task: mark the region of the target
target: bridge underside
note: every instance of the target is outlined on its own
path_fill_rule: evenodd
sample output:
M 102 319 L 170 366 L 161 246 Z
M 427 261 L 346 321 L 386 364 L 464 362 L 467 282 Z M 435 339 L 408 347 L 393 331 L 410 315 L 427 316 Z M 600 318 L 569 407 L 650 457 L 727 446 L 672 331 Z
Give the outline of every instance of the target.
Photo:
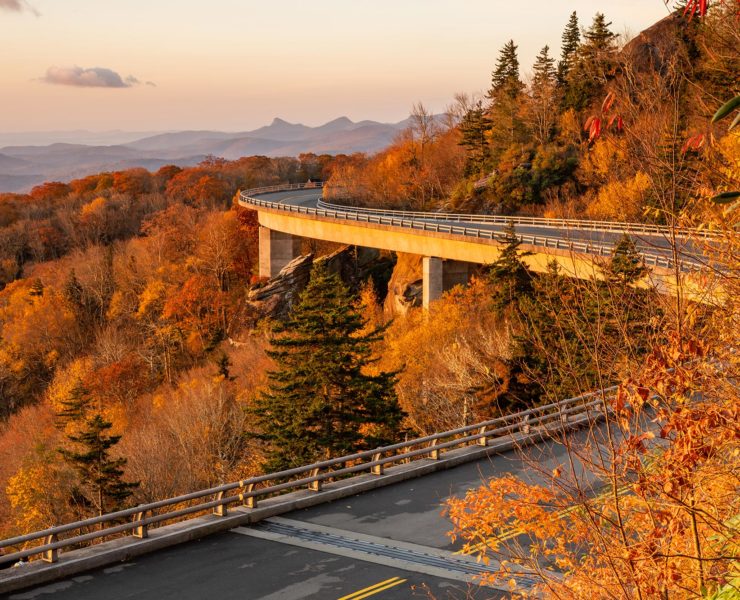
M 472 265 L 491 264 L 499 257 L 501 246 L 495 240 L 470 238 L 466 239 L 452 234 L 426 231 L 416 232 L 386 225 L 344 222 L 314 216 L 310 218 L 267 209 L 259 209 L 260 233 L 260 276 L 273 277 L 300 252 L 298 236 L 320 240 L 418 255 L 424 257 L 424 306 L 427 307 L 445 291 L 456 285 L 466 283 L 473 271 Z M 558 249 L 522 245 L 521 250 L 531 253 L 522 259 L 533 272 L 546 272 L 550 262 L 555 260 L 563 274 L 582 279 L 600 277 L 599 258 Z M 663 292 L 670 293 L 675 289 L 675 277 L 671 271 L 661 268 L 653 268 L 650 282 Z

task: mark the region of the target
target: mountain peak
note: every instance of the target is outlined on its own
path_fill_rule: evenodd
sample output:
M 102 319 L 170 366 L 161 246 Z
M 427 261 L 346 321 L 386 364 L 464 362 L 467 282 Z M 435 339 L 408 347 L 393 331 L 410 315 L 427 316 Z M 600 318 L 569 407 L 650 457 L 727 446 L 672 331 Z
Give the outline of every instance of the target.
M 270 126 L 287 126 L 292 125 L 292 124 L 278 117 L 275 117 L 272 122 Z
M 326 123 L 325 125 L 353 125 L 355 124 L 352 120 L 345 116 L 342 116 Z

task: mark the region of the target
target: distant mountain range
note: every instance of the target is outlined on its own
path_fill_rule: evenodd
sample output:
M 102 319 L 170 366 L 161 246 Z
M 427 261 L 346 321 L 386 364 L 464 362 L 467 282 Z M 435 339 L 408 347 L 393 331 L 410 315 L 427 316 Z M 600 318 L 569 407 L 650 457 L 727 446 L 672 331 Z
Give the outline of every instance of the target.
M 164 165 L 192 166 L 210 155 L 232 160 L 245 156 L 258 155 L 275 156 L 294 156 L 306 152 L 337 154 L 359 152 L 375 152 L 389 145 L 397 134 L 408 126 L 409 120 L 389 124 L 372 121 L 353 122 L 345 116 L 316 127 L 290 123 L 276 117 L 271 124 L 251 131 L 233 133 L 216 131 L 185 131 L 139 135 L 118 131 L 95 133 L 81 131 L 65 132 L 14 134 L 0 134 L 0 142 L 11 140 L 29 140 L 31 144 L 40 139 L 63 140 L 47 145 L 7 145 L 0 148 L 0 192 L 22 192 L 45 181 L 67 181 L 94 173 L 138 167 L 155 170 Z

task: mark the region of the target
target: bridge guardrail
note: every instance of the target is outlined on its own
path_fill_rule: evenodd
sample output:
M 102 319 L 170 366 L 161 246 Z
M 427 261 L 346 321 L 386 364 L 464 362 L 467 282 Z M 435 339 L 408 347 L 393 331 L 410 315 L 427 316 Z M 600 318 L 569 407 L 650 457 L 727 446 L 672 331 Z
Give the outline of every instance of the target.
M 628 222 L 623 223 L 610 221 L 594 220 L 563 219 L 521 216 L 482 215 L 459 213 L 431 212 L 382 209 L 349 206 L 338 204 L 330 203 L 320 199 L 318 203 L 318 208 L 329 210 L 338 210 L 369 214 L 410 218 L 421 218 L 431 220 L 477 223 L 485 223 L 505 225 L 509 223 L 541 227 L 555 227 L 580 230 L 634 234 L 669 235 L 672 229 L 666 226 Z M 716 232 L 685 228 L 675 228 L 675 232 L 678 237 L 696 237 L 712 238 L 717 236 Z
M 446 233 L 481 239 L 501 240 L 501 233 L 489 230 L 431 222 L 426 217 L 422 220 L 400 216 L 385 216 L 382 211 L 367 209 L 356 211 L 345 207 L 335 208 L 316 208 L 289 204 L 262 199 L 258 195 L 291 190 L 321 188 L 324 184 L 292 184 L 252 189 L 241 193 L 241 204 L 262 207 L 303 214 L 320 216 L 343 220 L 388 225 L 416 230 Z M 613 245 L 578 241 L 549 236 L 543 236 L 517 233 L 517 236 L 522 243 L 545 248 L 561 249 L 572 252 L 608 257 L 612 254 Z M 646 264 L 658 267 L 673 268 L 674 263 L 671 258 L 663 254 L 649 252 L 642 249 L 640 251 Z M 694 259 L 682 258 L 679 262 L 680 271 L 691 271 L 703 266 L 702 262 Z M 497 217 L 505 223 L 512 221 L 516 224 L 518 219 L 529 219 L 525 217 Z M 416 213 L 426 215 L 439 213 Z
M 239 503 L 248 508 L 256 508 L 260 499 L 299 489 L 321 491 L 324 482 L 347 475 L 366 473 L 378 476 L 383 475 L 385 466 L 422 459 L 439 460 L 442 452 L 469 445 L 487 446 L 494 441 L 508 440 L 515 436 L 534 436 L 562 430 L 587 417 L 597 419 L 604 416 L 602 408 L 606 400 L 612 397 L 616 390 L 614 386 L 600 391 L 503 416 L 483 422 L 305 466 L 242 480 L 147 504 L 11 538 L 0 540 L 0 565 L 39 555 L 47 562 L 57 562 L 59 550 L 119 534 L 130 534 L 137 538 L 147 538 L 149 527 L 167 521 L 196 516 L 210 510 L 215 516 L 226 517 L 229 505 Z M 17 548 L 40 540 L 40 545 L 18 550 Z M 181 505 L 196 501 L 191 507 Z

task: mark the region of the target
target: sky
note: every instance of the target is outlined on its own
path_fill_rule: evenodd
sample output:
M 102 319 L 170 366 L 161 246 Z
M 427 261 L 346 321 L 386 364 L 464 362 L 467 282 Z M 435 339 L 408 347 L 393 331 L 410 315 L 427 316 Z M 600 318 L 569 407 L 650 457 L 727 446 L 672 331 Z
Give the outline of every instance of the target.
M 420 101 L 435 112 L 441 112 L 457 92 L 480 93 L 487 90 L 499 48 L 511 38 L 518 44 L 523 76 L 544 44 L 559 55 L 561 34 L 571 12 L 577 10 L 582 25 L 588 25 L 597 10 L 605 13 L 616 33 L 636 34 L 669 12 L 661 0 L 263 0 L 0 0 L 0 132 L 76 130 L 160 131 L 182 129 L 250 130 L 270 122 L 274 117 L 315 126 L 340 116 L 396 123 L 407 116 L 413 103 Z

